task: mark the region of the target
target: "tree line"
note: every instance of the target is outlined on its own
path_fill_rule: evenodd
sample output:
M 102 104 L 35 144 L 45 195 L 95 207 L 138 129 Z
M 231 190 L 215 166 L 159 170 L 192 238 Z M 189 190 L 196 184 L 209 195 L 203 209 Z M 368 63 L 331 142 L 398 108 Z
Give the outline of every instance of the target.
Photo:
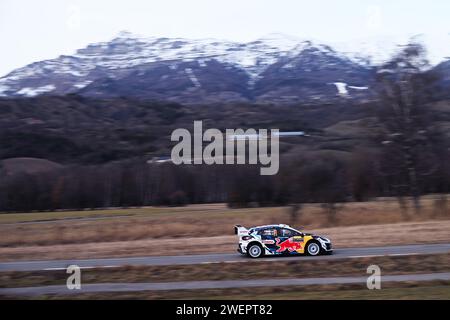
M 230 207 L 265 206 L 289 205 L 295 203 L 319 203 L 328 204 L 331 210 L 336 204 L 348 201 L 367 201 L 374 197 L 383 196 L 405 197 L 411 195 L 408 188 L 401 187 L 406 180 L 402 181 L 398 173 L 390 175 L 384 172 L 385 160 L 382 153 L 375 154 L 368 150 L 359 150 L 348 156 L 341 157 L 332 152 L 291 155 L 281 158 L 279 174 L 272 176 L 260 176 L 259 167 L 252 165 L 183 165 L 177 166 L 170 163 L 152 164 L 139 161 L 122 162 L 112 164 L 88 166 L 71 166 L 47 172 L 35 173 L 21 173 L 4 177 L 0 182 L 0 211 L 9 212 L 20 212 L 71 209 L 148 206 L 180 206 L 192 203 L 209 203 L 226 202 Z M 416 181 L 419 194 L 438 193 L 448 193 L 450 184 L 450 169 L 447 161 L 443 161 L 429 174 L 423 175 Z M 447 150 L 446 157 L 450 155 Z

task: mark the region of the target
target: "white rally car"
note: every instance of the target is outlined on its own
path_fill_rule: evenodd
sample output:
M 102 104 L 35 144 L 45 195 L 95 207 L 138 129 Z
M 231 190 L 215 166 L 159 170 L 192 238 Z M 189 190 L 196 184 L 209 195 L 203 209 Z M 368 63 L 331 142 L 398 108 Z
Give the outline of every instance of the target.
M 294 229 L 288 225 L 280 224 L 278 225 L 270 225 L 255 227 L 248 229 L 240 225 L 235 225 L 235 234 L 237 234 L 239 239 L 238 252 L 245 254 L 252 258 L 258 258 L 267 255 L 289 255 L 306 254 L 312 256 L 316 256 L 320 254 L 332 254 L 332 245 L 330 240 L 324 237 L 311 234 L 307 234 Z

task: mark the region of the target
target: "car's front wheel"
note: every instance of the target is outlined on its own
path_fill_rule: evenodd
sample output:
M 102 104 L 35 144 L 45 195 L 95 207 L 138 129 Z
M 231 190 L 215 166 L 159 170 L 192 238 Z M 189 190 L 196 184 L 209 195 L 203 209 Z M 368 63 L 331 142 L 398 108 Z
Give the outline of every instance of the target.
M 311 256 L 315 256 L 319 255 L 321 250 L 320 249 L 320 244 L 315 241 L 311 241 L 309 242 L 308 243 L 306 249 L 307 254 Z
M 254 258 L 258 258 L 262 256 L 263 256 L 263 248 L 258 244 L 252 244 L 248 247 L 247 252 L 249 256 L 249 257 Z

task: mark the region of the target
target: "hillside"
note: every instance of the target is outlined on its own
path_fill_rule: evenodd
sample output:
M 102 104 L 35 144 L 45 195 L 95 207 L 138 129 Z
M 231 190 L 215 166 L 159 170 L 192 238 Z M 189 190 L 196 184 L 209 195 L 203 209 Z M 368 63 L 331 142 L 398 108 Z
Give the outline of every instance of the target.
M 0 159 L 23 157 L 43 158 L 62 163 L 101 163 L 138 157 L 150 158 L 170 155 L 170 135 L 175 128 L 192 129 L 194 120 L 203 120 L 205 128 L 217 128 L 223 130 L 227 128 L 277 128 L 283 131 L 306 131 L 310 138 L 289 138 L 281 141 L 281 152 L 285 153 L 295 148 L 318 150 L 325 149 L 349 151 L 360 146 L 370 147 L 378 132 L 375 120 L 377 105 L 369 103 L 365 104 L 285 105 L 262 105 L 241 103 L 225 104 L 217 104 L 207 107 L 121 98 L 111 99 L 93 99 L 72 95 L 62 97 L 41 97 L 25 99 L 0 99 Z M 450 102 L 442 101 L 431 105 L 436 124 L 449 135 L 450 113 Z
M 123 159 L 170 155 L 170 135 L 175 128 L 191 129 L 195 120 L 203 120 L 205 129 L 211 127 L 222 129 L 231 128 L 277 128 L 283 131 L 304 131 L 314 136 L 309 139 L 299 138 L 292 138 L 282 141 L 282 151 L 297 145 L 310 145 L 319 148 L 327 142 L 342 137 L 322 130 L 343 121 L 356 120 L 370 116 L 372 108 L 370 104 L 362 106 L 346 105 L 301 106 L 297 105 L 282 106 L 245 104 L 219 104 L 206 108 L 197 106 L 128 99 L 89 99 L 78 96 L 71 95 L 64 97 L 43 97 L 11 100 L 7 99 L 0 100 L 0 159 L 20 157 L 37 157 L 65 163 L 103 163 Z M 369 138 L 350 134 L 347 138 L 361 140 Z M 323 144 L 314 143 L 323 140 Z M 342 135 L 348 134 L 343 130 Z M 338 143 L 336 148 L 341 149 Z

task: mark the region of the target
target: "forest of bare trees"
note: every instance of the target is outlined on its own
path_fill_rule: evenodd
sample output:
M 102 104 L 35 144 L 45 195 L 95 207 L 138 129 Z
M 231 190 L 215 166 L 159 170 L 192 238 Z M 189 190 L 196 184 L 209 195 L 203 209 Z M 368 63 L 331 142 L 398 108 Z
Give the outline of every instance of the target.
M 154 205 L 167 205 L 178 206 L 190 203 L 203 203 L 226 202 L 232 207 L 285 205 L 297 203 L 324 203 L 324 209 L 331 212 L 336 209 L 336 205 L 348 201 L 365 201 L 377 196 L 409 196 L 408 190 L 399 195 L 397 177 L 386 175 L 378 169 L 382 166 L 383 158 L 361 151 L 349 159 L 338 159 L 331 154 L 299 155 L 294 159 L 282 159 L 279 175 L 273 176 L 259 176 L 259 167 L 246 165 L 176 166 L 170 163 L 152 164 L 137 162 L 126 162 L 106 165 L 66 167 L 56 171 L 31 174 L 18 174 L 1 179 L 0 188 L 0 210 L 8 212 L 26 212 L 36 210 L 45 210 L 143 206 Z M 449 165 L 444 163 L 429 174 L 420 176 L 417 184 L 418 194 L 445 193 L 450 183 Z
M 402 197 L 406 195 L 412 197 L 416 214 L 421 210 L 420 197 L 423 192 L 423 185 L 429 177 L 441 174 L 446 175 L 445 163 L 449 159 L 448 144 L 436 125 L 429 104 L 439 92 L 438 84 L 439 74 L 430 71 L 424 46 L 416 44 L 410 44 L 387 64 L 379 68 L 377 75 L 379 94 L 379 103 L 378 116 L 379 122 L 383 124 L 383 131 L 380 137 L 383 146 L 381 150 L 380 173 L 389 179 L 391 191 L 398 196 L 401 206 L 403 202 Z

